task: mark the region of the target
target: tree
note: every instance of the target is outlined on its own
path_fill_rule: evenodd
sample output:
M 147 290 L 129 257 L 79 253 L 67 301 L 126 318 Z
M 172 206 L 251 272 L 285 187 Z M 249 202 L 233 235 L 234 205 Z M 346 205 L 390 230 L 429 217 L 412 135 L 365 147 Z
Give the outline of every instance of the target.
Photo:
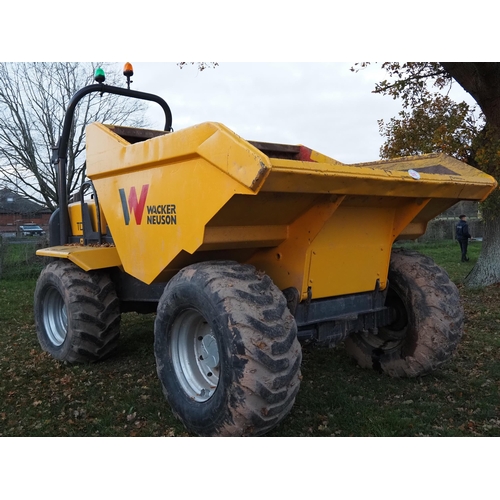
M 56 145 L 61 132 L 66 106 L 75 92 L 92 82 L 95 68 L 100 65 L 85 63 L 53 62 L 49 63 L 0 63 L 0 182 L 28 198 L 38 202 L 42 201 L 49 209 L 54 210 L 58 205 L 57 180 L 57 169 L 51 163 L 52 147 Z M 85 177 L 85 126 L 94 121 L 125 124 L 132 126 L 144 126 L 144 112 L 146 108 L 143 102 L 108 94 L 89 94 L 77 108 L 70 138 L 67 169 L 68 175 L 68 192 L 73 192 Z M 118 84 L 119 72 L 113 67 L 106 70 L 106 83 Z
M 187 66 L 190 65 L 197 65 L 198 70 L 201 72 L 209 68 L 214 68 L 220 65 L 216 62 L 179 62 L 177 64 L 180 69 L 182 69 Z
M 414 126 L 419 118 L 424 120 L 418 122 L 423 135 L 414 134 L 412 141 L 422 141 L 426 148 L 418 147 L 414 142 L 412 147 L 422 152 L 439 151 L 444 147 L 451 147 L 452 143 L 461 149 L 461 153 L 456 152 L 455 156 L 461 156 L 473 165 L 498 179 L 500 178 L 500 63 L 449 63 L 445 62 L 395 63 L 385 62 L 381 67 L 386 70 L 389 78 L 376 84 L 374 92 L 402 99 L 403 109 L 412 111 L 402 115 L 407 129 L 410 123 Z M 468 287 L 484 286 L 500 282 L 500 193 L 496 189 L 482 205 L 482 212 L 485 224 L 483 246 L 477 263 L 465 281 Z M 471 116 L 464 103 L 454 103 L 442 95 L 457 83 L 474 98 L 484 117 L 484 122 L 470 122 Z M 389 128 L 381 131 L 397 134 L 401 131 L 401 123 L 393 122 L 389 123 Z M 435 128 L 432 132 L 428 129 L 437 115 L 441 118 L 434 123 Z M 453 123 L 452 129 L 439 131 L 439 127 L 449 126 Z M 366 66 L 370 63 L 360 63 L 353 71 Z M 460 117 L 464 120 L 461 125 L 456 125 Z M 434 134 L 433 141 L 429 141 L 429 134 Z M 457 135 L 452 134 L 452 130 L 461 132 Z M 389 147 L 387 154 L 393 154 Z M 441 107 L 441 112 L 433 113 Z
M 447 96 L 438 95 L 433 99 L 427 99 L 409 111 L 403 110 L 398 114 L 398 118 L 393 118 L 386 124 L 383 119 L 378 121 L 379 130 L 385 141 L 380 150 L 381 158 L 385 159 L 438 152 L 447 154 L 470 164 L 475 164 L 474 141 L 484 126 L 484 120 L 475 114 L 475 108 L 471 108 L 466 102 L 456 103 Z

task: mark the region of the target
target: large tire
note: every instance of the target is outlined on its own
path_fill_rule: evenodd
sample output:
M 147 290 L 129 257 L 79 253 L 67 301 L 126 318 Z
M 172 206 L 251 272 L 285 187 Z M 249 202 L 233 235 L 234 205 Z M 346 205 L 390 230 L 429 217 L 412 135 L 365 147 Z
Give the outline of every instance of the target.
M 165 396 L 175 414 L 190 432 L 203 436 L 244 436 L 264 434 L 277 425 L 291 410 L 300 384 L 301 347 L 297 339 L 297 328 L 284 296 L 267 275 L 260 274 L 251 266 L 228 262 L 206 262 L 185 267 L 168 283 L 159 302 L 155 326 L 155 352 L 158 373 Z
M 38 339 L 42 348 L 56 359 L 70 363 L 98 361 L 108 356 L 117 348 L 120 331 L 120 306 L 113 282 L 105 272 L 97 271 L 86 272 L 71 262 L 64 260 L 56 260 L 47 265 L 41 273 L 37 282 L 34 297 L 34 312 Z
M 396 320 L 390 325 L 380 329 L 376 335 L 371 332 L 359 332 L 351 335 L 345 342 L 346 351 L 364 368 L 372 368 L 395 377 L 414 377 L 428 374 L 450 359 L 462 336 L 463 324 L 463 309 L 460 301 L 459 292 L 444 270 L 435 264 L 433 260 L 416 252 L 397 249 L 392 253 L 389 271 L 389 289 L 386 304 L 396 309 Z

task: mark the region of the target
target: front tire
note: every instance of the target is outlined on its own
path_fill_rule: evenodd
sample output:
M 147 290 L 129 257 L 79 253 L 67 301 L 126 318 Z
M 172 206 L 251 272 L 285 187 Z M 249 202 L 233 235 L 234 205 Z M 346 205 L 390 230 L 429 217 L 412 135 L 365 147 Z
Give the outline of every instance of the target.
M 178 273 L 167 285 L 159 303 L 155 325 L 155 352 L 158 373 L 166 398 L 175 414 L 184 424 L 189 431 L 202 436 L 243 436 L 264 434 L 277 425 L 291 411 L 300 383 L 301 346 L 298 342 L 295 320 L 288 309 L 285 297 L 268 276 L 257 273 L 253 267 L 232 262 L 207 262 L 189 266 Z
M 361 367 L 374 369 L 395 377 L 416 377 L 432 372 L 450 359 L 462 336 L 463 324 L 463 311 L 458 290 L 445 271 L 431 259 L 416 252 L 396 249 L 392 253 L 389 271 L 389 289 L 386 304 L 396 310 L 396 319 L 392 324 L 379 329 L 377 334 L 370 332 L 360 332 L 350 335 L 345 342 L 346 350 L 358 363 Z
M 38 339 L 42 348 L 56 359 L 70 363 L 97 361 L 108 356 L 117 348 L 120 331 L 120 307 L 113 283 L 106 272 L 96 271 L 86 272 L 71 262 L 64 260 L 56 260 L 47 265 L 40 274 L 34 294 L 34 312 Z

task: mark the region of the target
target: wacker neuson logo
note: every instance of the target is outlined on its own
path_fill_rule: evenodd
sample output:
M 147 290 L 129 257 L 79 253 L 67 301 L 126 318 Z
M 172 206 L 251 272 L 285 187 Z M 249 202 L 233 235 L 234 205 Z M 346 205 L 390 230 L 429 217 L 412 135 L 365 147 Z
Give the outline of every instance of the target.
M 137 225 L 141 225 L 145 209 L 147 213 L 146 220 L 146 224 L 159 225 L 174 225 L 177 223 L 176 204 L 146 205 L 147 197 L 149 188 L 149 184 L 142 186 L 141 192 L 138 198 L 135 186 L 131 187 L 127 198 L 124 188 L 119 188 L 120 197 L 124 216 L 125 224 L 129 226 L 131 214 L 133 214 Z

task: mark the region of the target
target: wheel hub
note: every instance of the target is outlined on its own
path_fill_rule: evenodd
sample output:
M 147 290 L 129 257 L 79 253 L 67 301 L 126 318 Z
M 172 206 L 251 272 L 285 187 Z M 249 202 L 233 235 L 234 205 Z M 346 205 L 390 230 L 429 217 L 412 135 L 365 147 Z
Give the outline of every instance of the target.
M 174 370 L 181 387 L 190 398 L 198 402 L 204 402 L 211 398 L 218 386 L 220 373 L 220 362 L 218 342 L 206 320 L 197 310 L 189 309 L 180 314 L 173 323 L 169 340 L 171 349 Z
M 51 287 L 46 294 L 43 309 L 43 321 L 48 338 L 55 347 L 61 346 L 65 341 L 67 334 L 67 327 L 68 323 L 66 307 L 63 299 L 57 288 Z
M 218 367 L 219 363 L 219 354 L 216 340 L 214 336 L 210 333 L 204 337 L 201 341 L 201 348 L 202 352 L 201 356 L 207 366 L 212 369 Z

